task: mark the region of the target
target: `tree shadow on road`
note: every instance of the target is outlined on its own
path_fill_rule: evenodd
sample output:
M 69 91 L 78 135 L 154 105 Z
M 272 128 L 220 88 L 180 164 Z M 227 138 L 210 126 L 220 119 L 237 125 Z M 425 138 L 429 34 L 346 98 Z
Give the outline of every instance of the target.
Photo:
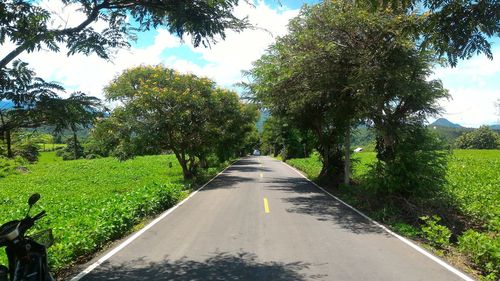
M 270 280 L 278 281 L 293 280 L 303 280 L 320 279 L 325 276 L 313 275 L 309 276 L 299 272 L 309 267 L 309 265 L 301 262 L 283 263 L 279 262 L 264 262 L 258 261 L 257 256 L 253 254 L 245 252 L 241 252 L 237 254 L 221 253 L 216 253 L 212 256 L 202 261 L 192 260 L 185 258 L 174 260 L 169 260 L 167 256 L 163 262 L 149 262 L 143 259 L 138 259 L 118 265 L 112 265 L 105 263 L 84 278 L 83 280 L 175 280 L 181 281 L 188 280 Z
M 255 166 L 247 166 L 254 162 L 253 161 L 244 159 L 237 162 L 239 164 L 235 164 L 230 167 L 223 173 L 218 176 L 203 189 L 205 191 L 221 188 L 236 188 L 239 183 L 249 183 L 256 182 L 259 180 L 257 172 L 268 172 L 273 171 L 268 168 Z M 256 173 L 254 174 L 247 174 L 249 173 Z
M 291 205 L 286 210 L 291 213 L 295 213 L 313 216 L 320 221 L 332 222 L 340 227 L 356 234 L 382 234 L 391 237 L 388 233 L 381 228 L 360 215 L 337 200 L 336 200 L 314 186 L 303 178 L 291 178 L 268 180 L 268 188 L 277 189 L 286 192 L 288 196 L 282 197 L 282 201 Z

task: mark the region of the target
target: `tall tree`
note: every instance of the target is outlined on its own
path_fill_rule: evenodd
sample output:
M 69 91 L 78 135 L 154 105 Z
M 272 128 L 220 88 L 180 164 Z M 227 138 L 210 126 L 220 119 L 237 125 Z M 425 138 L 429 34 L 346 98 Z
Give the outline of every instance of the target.
M 141 141 L 143 146 L 152 146 L 164 151 L 173 151 L 183 170 L 184 178 L 189 179 L 194 176 L 199 165 L 205 166 L 207 156 L 224 147 L 229 151 L 234 150 L 234 142 L 240 142 L 244 137 L 245 128 L 248 122 L 254 122 L 255 118 L 242 116 L 244 107 L 239 101 L 236 93 L 217 88 L 214 82 L 206 78 L 202 78 L 189 74 L 183 74 L 159 65 L 157 66 L 143 66 L 126 70 L 105 88 L 106 96 L 109 100 L 121 102 L 121 106 L 114 110 L 122 116 L 128 129 L 124 130 L 125 134 L 118 134 L 124 148 L 133 148 L 137 140 Z M 131 155 L 137 154 L 131 151 Z
M 43 100 L 39 105 L 40 109 L 44 114 L 44 118 L 48 124 L 53 125 L 55 133 L 61 133 L 65 130 L 71 130 L 73 135 L 72 139 L 73 145 L 73 159 L 78 159 L 80 156 L 78 151 L 79 143 L 77 137 L 77 131 L 82 128 L 89 128 L 95 120 L 103 111 L 100 99 L 90 96 L 88 96 L 80 92 L 76 92 L 71 94 L 69 98 L 51 98 Z
M 47 82 L 40 78 L 35 76 L 34 72 L 28 68 L 27 64 L 20 61 L 15 61 L 12 68 L 5 72 L 0 85 L 0 99 L 5 105 L 0 110 L 0 133 L 6 144 L 8 157 L 13 157 L 11 135 L 13 131 L 22 128 L 32 128 L 41 125 L 44 121 L 38 107 L 40 101 L 55 97 L 58 91 L 64 91 L 63 87 L 56 83 L 51 82 Z
M 248 87 L 250 92 L 276 115 L 290 118 L 296 126 L 308 129 L 315 133 L 317 141 L 316 147 L 321 156 L 323 166 L 320 176 L 337 185 L 343 180 L 347 183 L 350 165 L 344 166 L 349 161 L 349 130 L 362 120 L 375 127 L 380 141 L 378 157 L 383 161 L 394 161 L 400 136 L 412 135 L 419 132 L 415 127 L 421 126 L 426 116 L 437 112 L 436 100 L 448 96 L 440 82 L 426 80 L 431 68 L 436 61 L 434 54 L 427 49 L 419 49 L 415 42 L 418 38 L 415 34 L 405 31 L 419 25 L 423 18 L 419 16 L 394 13 L 390 10 L 380 10 L 370 13 L 366 7 L 355 5 L 350 1 L 330 1 L 304 8 L 298 17 L 289 23 L 289 35 L 280 38 L 261 59 L 256 62 L 250 73 L 252 82 Z

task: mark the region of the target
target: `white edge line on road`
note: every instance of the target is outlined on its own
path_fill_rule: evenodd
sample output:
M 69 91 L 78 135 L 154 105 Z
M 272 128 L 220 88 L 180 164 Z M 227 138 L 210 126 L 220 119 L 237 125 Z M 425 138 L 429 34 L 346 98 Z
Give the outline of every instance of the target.
M 79 280 L 110 258 L 128 245 L 136 239 L 141 235 L 159 222 L 192 197 L 202 189 L 223 173 L 230 167 L 240 160 L 240 158 L 232 163 L 207 182 L 202 186 L 192 193 L 186 198 L 174 206 L 170 208 L 163 213 L 143 228 L 138 231 L 121 244 L 114 248 L 105 255 L 95 262 L 89 266 L 77 275 L 70 280 L 73 281 L 77 281 Z
M 303 174 L 300 171 L 286 163 L 287 162 L 279 161 L 284 164 L 318 188 L 333 198 L 357 213 L 371 222 L 381 228 L 388 233 L 422 254 L 445 268 L 458 276 L 464 280 L 471 281 L 475 281 L 473 279 L 447 263 L 439 258 L 433 255 L 414 243 L 392 231 L 383 225 L 372 219 L 360 211 L 343 201 L 312 181 Z

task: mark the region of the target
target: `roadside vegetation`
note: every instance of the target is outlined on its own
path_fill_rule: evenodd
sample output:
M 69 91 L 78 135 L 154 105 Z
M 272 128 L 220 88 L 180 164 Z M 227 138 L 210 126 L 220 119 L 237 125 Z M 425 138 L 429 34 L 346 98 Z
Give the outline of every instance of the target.
M 498 162 L 486 154 L 472 152 L 469 156 L 450 152 L 451 147 L 486 149 L 498 148 L 498 134 L 486 127 L 471 130 L 462 136 L 453 132 L 440 136 L 426 124 L 428 118 L 438 116 L 442 112 L 437 101 L 449 98 L 449 94 L 439 79 L 431 79 L 433 68 L 439 65 L 455 66 L 458 59 L 470 58 L 472 49 L 489 54 L 484 45 L 472 43 L 477 39 L 484 42 L 499 30 L 491 24 L 498 21 L 498 16 L 488 19 L 491 5 L 475 18 L 489 26 L 491 30 L 475 28 L 479 37 L 475 38 L 468 28 L 459 30 L 458 10 L 468 9 L 464 14 L 472 15 L 473 3 L 467 1 L 459 5 L 436 1 L 385 2 L 373 1 L 326 1 L 316 5 L 303 7 L 299 15 L 290 21 L 287 35 L 279 38 L 246 74 L 250 81 L 245 84 L 248 98 L 261 104 L 270 117 L 263 127 L 261 148 L 263 152 L 277 156 L 304 171 L 316 181 L 355 206 L 366 211 L 374 218 L 390 225 L 404 235 L 420 237 L 441 254 L 452 252 L 452 245 L 467 257 L 467 261 L 487 280 L 496 280 L 499 276 L 498 186 Z M 362 145 L 371 152 L 352 155 L 352 148 Z M 498 150 L 490 156 L 498 159 Z M 482 171 L 482 164 L 489 166 Z
M 56 242 L 49 250 L 49 258 L 52 269 L 56 271 L 66 268 L 79 260 L 84 260 L 111 241 L 121 237 L 132 230 L 135 226 L 146 218 L 169 208 L 189 194 L 194 183 L 183 179 L 182 169 L 174 155 L 160 155 L 156 156 L 144 156 L 125 161 L 120 161 L 114 158 L 106 158 L 91 160 L 59 161 L 55 162 L 42 162 L 27 166 L 30 172 L 11 174 L 0 180 L 0 217 L 5 221 L 21 218 L 26 210 L 26 201 L 29 194 L 37 192 L 43 196 L 37 208 L 47 210 L 48 216 L 40 222 L 35 231 L 52 227 Z M 204 177 L 214 176 L 226 163 L 208 169 Z M 0 255 L 0 262 L 5 264 L 6 258 L 3 251 Z
M 87 258 L 110 242 L 125 235 L 146 218 L 169 208 L 187 196 L 194 186 L 201 184 L 217 173 L 233 159 L 250 152 L 259 140 L 255 125 L 258 115 L 257 106 L 242 103 L 236 93 L 217 87 L 214 81 L 189 74 L 182 74 L 159 65 L 138 67 L 126 71 L 111 82 L 106 91 L 109 100 L 122 103 L 107 114 L 103 114 L 100 100 L 75 93 L 67 99 L 54 99 L 40 108 L 56 115 L 40 115 L 52 131 L 53 136 L 32 130 L 17 129 L 9 132 L 9 143 L 3 142 L 5 154 L 0 159 L 0 216 L 5 221 L 21 218 L 25 209 L 25 202 L 30 193 L 40 193 L 43 199 L 39 205 L 49 214 L 36 229 L 52 228 L 57 242 L 48 250 L 51 269 L 57 272 Z M 51 143 L 64 132 L 68 138 L 65 145 Z M 83 137 L 78 135 L 79 130 L 85 130 L 89 133 Z M 3 253 L 0 262 L 6 262 Z
M 368 180 L 371 165 L 376 161 L 376 152 L 363 152 L 354 154 L 353 159 L 356 164 L 353 173 L 353 180 L 356 184 L 348 187 L 343 185 L 338 189 L 329 190 L 346 202 L 364 211 L 371 217 L 390 226 L 394 231 L 431 245 L 436 253 L 445 256 L 456 256 L 461 252 L 469 266 L 485 274 L 484 278 L 493 280 L 498 272 L 500 244 L 500 208 L 498 204 L 500 200 L 500 150 L 455 150 L 450 158 L 446 176 L 447 181 L 440 196 L 436 198 L 425 198 L 413 199 L 411 203 L 395 205 L 391 203 L 387 204 L 370 191 Z M 321 169 L 321 162 L 317 153 L 313 153 L 310 157 L 289 159 L 287 163 L 301 170 L 312 180 L 317 180 Z

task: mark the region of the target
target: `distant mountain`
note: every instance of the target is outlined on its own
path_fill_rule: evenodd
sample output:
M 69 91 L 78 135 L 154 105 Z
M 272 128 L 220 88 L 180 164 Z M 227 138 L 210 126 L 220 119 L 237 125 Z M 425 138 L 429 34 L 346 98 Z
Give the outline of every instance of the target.
M 434 122 L 429 125 L 432 126 L 437 126 L 453 128 L 462 128 L 462 126 L 458 124 L 453 123 L 448 120 L 445 118 L 440 118 L 434 121 Z
M 497 124 L 493 125 L 488 126 L 493 130 L 500 131 L 500 124 Z

